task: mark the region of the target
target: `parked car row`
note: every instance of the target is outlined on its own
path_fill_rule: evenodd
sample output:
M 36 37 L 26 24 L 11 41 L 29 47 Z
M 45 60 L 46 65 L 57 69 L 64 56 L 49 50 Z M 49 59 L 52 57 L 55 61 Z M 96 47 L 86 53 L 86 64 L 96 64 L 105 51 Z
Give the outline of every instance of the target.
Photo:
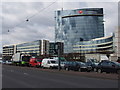
M 68 71 L 70 70 L 79 71 L 83 72 L 81 71 L 87 71 L 88 72 L 92 71 L 100 73 L 104 72 L 109 73 L 119 73 L 120 71 L 120 63 L 112 61 L 106 60 L 102 60 L 102 61 L 98 63 L 92 62 L 86 62 L 86 63 L 78 61 L 70 61 L 62 60 L 64 61 L 61 60 L 60 66 L 62 67 L 60 68 Z M 54 68 L 58 68 L 58 57 L 57 59 L 55 58 L 48 59 L 50 58 L 46 59 L 46 58 L 42 60 L 40 60 L 40 63 L 38 64 L 40 64 L 42 68 L 48 68 L 53 69 Z
M 120 63 L 112 61 L 106 60 L 102 60 L 102 61 L 98 63 L 90 61 L 86 62 L 74 61 L 66 61 L 65 58 L 60 58 L 60 68 L 65 70 L 70 71 L 70 70 L 84 72 L 82 71 L 87 72 L 88 72 L 92 71 L 100 73 L 104 72 L 109 73 L 120 73 Z M 41 59 L 33 57 L 31 57 L 29 61 L 29 66 L 32 67 L 37 67 L 44 68 L 55 69 L 53 68 L 57 69 L 58 67 L 58 57 L 47 58 Z M 4 64 L 7 64 L 12 65 L 12 62 L 10 61 L 3 62 L 2 60 L 3 65 Z

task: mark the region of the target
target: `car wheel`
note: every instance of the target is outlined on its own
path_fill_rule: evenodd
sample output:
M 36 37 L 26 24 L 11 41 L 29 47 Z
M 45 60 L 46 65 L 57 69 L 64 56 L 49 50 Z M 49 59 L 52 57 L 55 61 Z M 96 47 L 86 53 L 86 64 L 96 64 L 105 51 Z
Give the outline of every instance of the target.
M 117 70 L 117 74 L 120 74 L 120 70 Z
M 100 69 L 98 69 L 98 73 L 102 73 L 102 70 Z
M 30 67 L 32 67 L 30 63 L 29 66 Z
M 111 72 L 106 72 L 106 74 L 109 74 Z
M 52 69 L 51 65 L 49 68 L 50 69 Z
M 69 71 L 69 68 L 65 68 L 66 71 Z
M 95 72 L 97 72 L 97 69 L 95 68 L 92 70 Z
M 45 69 L 44 66 L 41 66 L 42 69 Z
M 36 64 L 36 68 L 39 68 L 38 64 L 37 66 Z
M 81 72 L 82 72 L 81 68 L 79 68 L 78 71 Z

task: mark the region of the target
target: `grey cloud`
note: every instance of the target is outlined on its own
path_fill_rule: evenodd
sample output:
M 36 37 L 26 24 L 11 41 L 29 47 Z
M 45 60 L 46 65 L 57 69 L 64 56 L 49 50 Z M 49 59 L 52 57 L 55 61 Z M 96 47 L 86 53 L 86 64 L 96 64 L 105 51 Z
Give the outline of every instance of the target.
M 93 3 L 87 3 L 87 6 L 90 7 L 100 7 L 104 9 L 104 17 L 105 23 L 104 21 L 105 33 L 106 36 L 112 35 L 110 34 L 112 33 L 117 29 L 118 23 L 118 6 L 117 8 L 118 4 L 117 2 L 98 2 L 100 3 L 96 2 L 91 2 Z
M 55 11 L 62 8 L 62 3 L 56 3 L 52 5 L 52 6 L 48 8 L 43 11 L 39 12 L 43 7 L 45 7 L 51 3 L 35 2 L 20 2 L 22 3 L 17 2 L 17 3 L 12 2 L 10 3 L 4 3 L 2 8 L 3 12 L 1 13 L 5 16 L 1 17 L 3 18 L 2 23 L 3 21 L 3 25 L 2 27 L 3 31 L 2 36 L 3 34 L 3 44 L 12 44 L 24 42 L 37 40 L 40 39 L 47 39 L 51 41 L 54 41 L 54 27 L 55 23 L 54 18 L 54 11 Z M 115 27 L 116 23 L 116 10 L 113 9 L 116 9 L 115 3 L 98 3 L 80 2 L 65 2 L 67 3 L 63 3 L 63 8 L 66 9 L 74 9 L 90 7 L 104 7 L 105 11 L 105 18 L 106 22 L 105 26 L 107 31 L 112 32 Z M 28 18 L 33 15 L 35 15 L 34 17 L 30 18 L 28 22 L 24 21 Z M 7 32 L 7 31 L 9 27 L 13 27 L 15 28 L 10 28 L 10 32 Z M 20 25 L 16 26 L 14 25 L 21 23 Z M 21 22 L 22 20 L 22 24 Z M 110 21 L 112 22 L 109 22 Z
M 120 2 L 119 0 L 118 7 L 118 24 L 120 27 Z

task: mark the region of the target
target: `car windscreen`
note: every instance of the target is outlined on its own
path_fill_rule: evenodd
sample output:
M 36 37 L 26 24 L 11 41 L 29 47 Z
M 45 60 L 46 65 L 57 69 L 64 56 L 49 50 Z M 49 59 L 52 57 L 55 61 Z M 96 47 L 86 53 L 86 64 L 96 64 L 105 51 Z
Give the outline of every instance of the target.
M 39 59 L 35 60 L 38 62 L 42 62 L 43 61 Z
M 66 61 L 67 60 L 63 57 L 58 58 L 62 61 Z
M 31 56 L 22 56 L 22 61 L 24 61 L 28 62 L 30 60 Z
M 117 65 L 120 66 L 120 63 L 116 62 L 113 62 Z
M 85 63 L 81 62 L 76 62 L 81 65 L 85 65 Z

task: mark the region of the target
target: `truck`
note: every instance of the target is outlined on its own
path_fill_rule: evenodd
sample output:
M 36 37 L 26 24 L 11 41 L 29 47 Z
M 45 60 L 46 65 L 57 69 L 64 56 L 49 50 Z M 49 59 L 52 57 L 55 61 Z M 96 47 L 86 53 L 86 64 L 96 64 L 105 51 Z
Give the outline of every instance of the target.
M 29 66 L 29 62 L 31 57 L 32 56 L 28 54 L 16 53 L 12 56 L 12 64 L 16 65 L 17 67 L 17 65 L 20 66 Z

